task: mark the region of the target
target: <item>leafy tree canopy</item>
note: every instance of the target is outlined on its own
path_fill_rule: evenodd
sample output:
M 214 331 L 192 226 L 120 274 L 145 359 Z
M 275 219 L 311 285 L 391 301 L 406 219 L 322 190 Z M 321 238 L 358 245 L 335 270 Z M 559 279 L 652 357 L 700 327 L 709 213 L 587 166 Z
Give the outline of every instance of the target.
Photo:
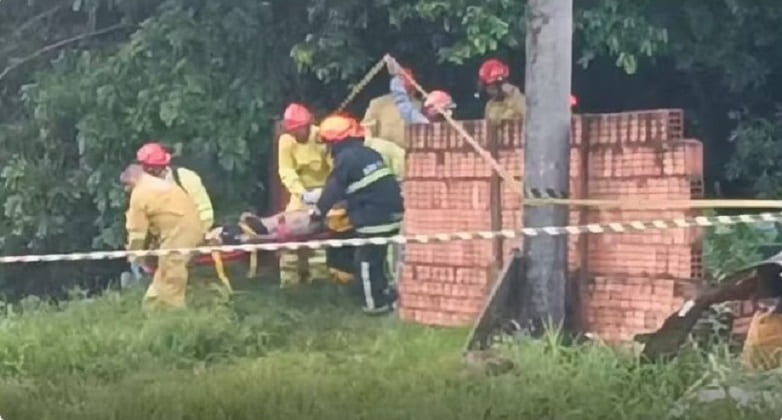
M 0 157 L 4 163 L 0 176 L 0 248 L 4 254 L 118 247 L 123 243 L 122 213 L 127 198 L 116 181 L 121 168 L 132 159 L 134 150 L 147 139 L 159 139 L 177 151 L 177 162 L 198 170 L 214 198 L 219 219 L 262 204 L 274 121 L 287 101 L 304 101 L 324 113 L 340 102 L 354 82 L 387 51 L 414 67 L 424 85 L 451 89 L 465 117 L 477 117 L 480 107 L 473 97 L 476 66 L 487 55 L 504 57 L 513 64 L 515 81 L 523 82 L 524 2 L 509 0 L 327 0 L 279 1 L 238 0 L 229 2 L 197 0 L 0 0 Z M 706 142 L 709 180 L 721 182 L 726 192 L 773 195 L 780 191 L 778 134 L 782 129 L 776 106 L 780 98 L 780 30 L 782 3 L 739 0 L 661 2 L 657 1 L 585 0 L 575 3 L 575 90 L 587 111 L 673 106 L 686 108 L 692 135 Z M 96 272 L 90 266 L 64 266 L 54 274 L 35 267 L 0 267 L 0 279 L 37 277 L 46 285 L 52 278 L 88 278 Z M 361 113 L 368 98 L 387 89 L 385 78 L 378 78 L 352 106 L 352 112 Z

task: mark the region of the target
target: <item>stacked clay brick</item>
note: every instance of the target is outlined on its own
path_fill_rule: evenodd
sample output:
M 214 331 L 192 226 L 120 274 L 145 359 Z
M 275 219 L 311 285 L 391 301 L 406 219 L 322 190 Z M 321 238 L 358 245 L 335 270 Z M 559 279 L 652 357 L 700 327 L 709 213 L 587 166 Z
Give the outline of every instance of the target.
M 654 330 L 693 293 L 702 278 L 702 259 L 700 229 L 683 228 L 641 233 L 589 235 L 587 269 L 590 274 L 590 283 L 586 288 L 586 304 L 582 313 L 590 330 L 608 341 L 623 341 L 631 339 L 634 334 Z M 589 140 L 588 181 L 587 191 L 591 199 L 617 199 L 638 202 L 669 199 L 684 200 L 700 196 L 702 183 L 702 148 L 700 142 L 683 138 L 682 113 L 674 111 L 653 111 L 649 112 L 584 116 L 585 138 Z M 590 210 L 589 222 L 606 222 L 616 220 L 631 220 L 672 219 L 696 215 L 684 210 L 654 211 L 602 211 Z
M 697 229 L 676 229 L 641 233 L 593 235 L 569 238 L 569 258 L 571 273 L 583 268 L 587 276 L 571 275 L 571 281 L 581 280 L 581 316 L 586 328 L 609 341 L 625 341 L 635 334 L 656 328 L 689 294 L 701 278 L 699 236 Z M 698 194 L 702 179 L 702 150 L 699 142 L 683 138 L 681 111 L 661 110 L 644 112 L 577 116 L 573 118 L 570 196 L 640 201 L 654 199 L 686 199 Z M 406 234 L 419 234 L 521 228 L 522 201 L 514 185 L 502 182 L 487 163 L 447 125 L 411 126 L 404 194 L 407 208 Z M 512 247 L 521 245 L 522 241 L 477 240 L 442 244 L 412 244 L 408 246 L 402 284 L 401 315 L 403 319 L 433 325 L 464 325 L 474 320 Z M 507 123 L 499 127 L 489 126 L 483 121 L 461 122 L 481 145 L 491 151 L 507 172 L 521 177 L 523 171 L 523 131 L 520 123 Z M 674 218 L 690 215 L 683 211 L 598 211 L 572 207 L 569 224 Z

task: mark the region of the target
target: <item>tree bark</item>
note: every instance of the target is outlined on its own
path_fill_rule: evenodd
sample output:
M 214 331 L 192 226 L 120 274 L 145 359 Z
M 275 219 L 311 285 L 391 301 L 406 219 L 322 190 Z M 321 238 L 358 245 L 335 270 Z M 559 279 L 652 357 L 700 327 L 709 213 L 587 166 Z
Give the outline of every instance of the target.
M 548 188 L 566 193 L 569 189 L 571 116 L 569 101 L 571 89 L 572 45 L 572 20 L 573 0 L 528 0 L 526 16 L 526 78 L 525 82 L 527 113 L 525 119 L 524 181 L 529 188 Z M 529 288 L 527 295 L 529 300 L 523 304 L 523 317 L 531 322 L 536 330 L 549 327 L 559 328 L 563 324 L 565 313 L 565 293 L 567 274 L 567 236 L 542 236 L 527 237 L 524 247 L 526 281 Z M 530 207 L 525 205 L 523 219 L 524 227 L 560 226 L 567 225 L 569 209 L 564 206 Z

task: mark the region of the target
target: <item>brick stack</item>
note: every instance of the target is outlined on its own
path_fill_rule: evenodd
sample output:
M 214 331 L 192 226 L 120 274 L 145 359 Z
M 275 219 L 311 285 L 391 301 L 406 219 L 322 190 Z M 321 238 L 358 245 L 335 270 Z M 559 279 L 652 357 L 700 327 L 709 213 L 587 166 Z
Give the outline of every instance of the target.
M 657 327 L 701 278 L 699 232 L 693 228 L 635 234 L 594 235 L 570 238 L 570 270 L 584 269 L 592 280 L 582 288 L 583 316 L 587 329 L 611 341 L 627 340 L 634 334 Z M 683 138 L 681 111 L 660 110 L 644 112 L 577 116 L 573 119 L 570 196 L 626 200 L 685 199 L 699 194 L 702 181 L 702 150 L 699 142 Z M 502 183 L 488 165 L 448 125 L 411 126 L 405 189 L 407 234 L 418 234 L 519 228 L 522 220 L 521 201 L 513 186 Z M 433 325 L 464 325 L 474 320 L 511 247 L 519 245 L 496 240 L 408 246 L 402 284 L 401 315 L 403 319 Z M 520 123 L 508 123 L 500 127 L 490 127 L 483 121 L 466 121 L 463 125 L 483 146 L 490 150 L 507 171 L 518 176 L 523 173 L 522 128 Z M 650 212 L 602 211 L 571 208 L 570 224 L 611 221 L 683 217 L 684 211 Z
M 608 341 L 627 341 L 635 334 L 656 329 L 670 313 L 679 307 L 685 298 L 691 296 L 702 277 L 702 267 L 700 229 L 685 228 L 645 233 L 590 235 L 587 242 L 588 256 L 586 263 L 591 280 L 585 289 L 583 314 L 588 329 Z M 662 110 L 650 112 L 584 116 L 585 138 L 589 140 L 587 192 L 591 199 L 618 199 L 638 202 L 670 199 L 681 200 L 700 196 L 702 188 L 702 148 L 699 142 L 683 138 L 682 115 L 679 111 Z M 597 223 L 618 220 L 672 219 L 695 215 L 689 211 L 605 211 L 589 210 L 588 221 Z
M 492 208 L 499 205 L 498 201 L 492 202 L 491 194 L 493 173 L 491 167 L 465 144 L 458 134 L 445 124 L 411 127 L 404 190 L 406 210 L 405 234 L 426 234 L 465 231 L 486 231 L 495 229 L 499 226 L 492 216 Z M 466 241 L 441 244 L 411 244 L 406 247 L 403 280 L 401 286 L 401 317 L 406 320 L 428 324 L 452 326 L 463 325 L 471 321 L 480 310 L 490 284 L 497 272 L 496 242 L 491 241 Z M 488 147 L 487 125 L 482 121 L 466 121 L 464 126 L 484 147 Z

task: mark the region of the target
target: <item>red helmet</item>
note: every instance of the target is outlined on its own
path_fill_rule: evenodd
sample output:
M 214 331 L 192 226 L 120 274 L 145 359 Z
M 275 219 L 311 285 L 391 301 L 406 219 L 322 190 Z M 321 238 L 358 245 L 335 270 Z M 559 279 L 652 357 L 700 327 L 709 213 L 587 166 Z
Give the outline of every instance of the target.
M 153 141 L 142 146 L 137 152 L 136 156 L 139 163 L 148 166 L 167 166 L 171 161 L 171 154 L 159 143 Z
M 573 107 L 577 106 L 578 104 L 578 100 L 576 96 L 572 95 L 570 95 L 570 106 Z
M 290 104 L 285 110 L 283 117 L 283 128 L 288 131 L 297 129 L 312 124 L 313 120 L 313 116 L 309 110 L 304 105 L 297 103 Z
M 322 121 L 319 127 L 319 135 L 322 139 L 324 143 L 335 143 L 340 142 L 350 137 L 364 137 L 364 129 L 355 118 L 342 114 L 336 114 L 327 117 Z
M 503 81 L 509 77 L 510 71 L 509 67 L 501 61 L 496 59 L 489 59 L 482 64 L 479 70 L 479 80 L 484 84 L 491 84 Z
M 439 108 L 445 110 L 450 109 L 455 107 L 451 95 L 444 91 L 440 90 L 433 90 L 428 94 L 424 103 L 424 108 Z

